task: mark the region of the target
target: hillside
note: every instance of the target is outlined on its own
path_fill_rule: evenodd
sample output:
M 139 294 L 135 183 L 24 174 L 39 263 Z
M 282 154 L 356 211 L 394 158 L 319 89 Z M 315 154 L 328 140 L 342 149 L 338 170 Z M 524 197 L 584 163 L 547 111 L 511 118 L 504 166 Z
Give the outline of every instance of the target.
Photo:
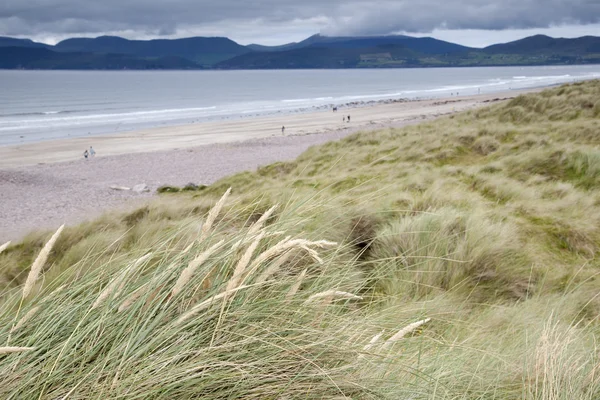
M 272 47 L 253 45 L 249 46 L 254 50 L 261 51 L 276 51 L 300 49 L 308 47 L 315 47 L 335 49 L 364 48 L 393 45 L 405 47 L 416 52 L 427 54 L 448 54 L 468 51 L 474 49 L 456 44 L 432 38 L 417 38 L 403 35 L 383 36 L 351 37 L 333 37 L 318 35 L 314 35 L 301 42 Z
M 418 55 L 409 49 L 402 46 L 389 45 L 365 49 L 357 48 L 342 48 L 309 47 L 293 50 L 270 52 L 258 52 L 250 53 L 219 63 L 215 67 L 221 69 L 266 69 L 309 68 L 355 68 L 372 64 L 386 64 L 390 66 L 401 66 L 412 63 L 417 64 Z
M 565 86 L 415 126 L 354 134 L 346 139 L 312 148 L 294 161 L 278 163 L 224 179 L 207 188 L 164 195 L 152 203 L 126 215 L 117 213 L 55 233 L 33 233 L 17 244 L 0 246 L 0 302 L 0 373 L 3 377 L 0 396 L 35 398 L 200 398 L 515 399 L 592 400 L 600 397 L 596 338 L 600 335 L 598 285 L 600 229 L 600 80 Z
M 153 69 L 200 69 L 198 65 L 186 59 L 179 57 L 161 57 L 153 59 L 146 59 L 120 54 L 82 53 L 77 52 L 67 53 L 59 53 L 43 48 L 15 47 L 0 47 L 0 68 L 7 69 L 78 69 L 111 70 L 134 69 L 138 70 Z
M 542 35 L 538 35 L 504 44 L 499 44 L 487 47 L 483 51 L 490 54 L 531 54 L 542 55 L 581 56 L 588 54 L 600 54 L 600 37 L 587 36 L 573 39 L 558 38 L 557 39 Z
M 37 48 L 48 48 L 53 47 L 42 43 L 34 42 L 28 39 L 20 39 L 8 37 L 0 37 L 0 47 L 14 47 Z
M 111 53 L 123 54 L 145 58 L 174 57 L 181 57 L 202 65 L 210 65 L 250 51 L 250 50 L 226 38 L 212 38 L 198 37 L 168 40 L 164 39 L 148 40 L 130 40 L 118 37 L 103 36 L 96 38 L 76 38 L 64 40 L 56 45 L 54 49 L 61 52 L 78 52 Z
M 600 64 L 600 38 L 589 36 L 573 39 L 556 39 L 540 35 L 508 43 L 490 46 L 484 49 L 471 48 L 429 37 L 418 38 L 406 36 L 336 37 L 314 35 L 302 41 L 279 46 L 241 45 L 227 38 L 194 37 L 181 39 L 131 40 L 118 37 L 104 36 L 93 38 L 75 38 L 64 40 L 53 47 L 23 39 L 0 37 L 0 47 L 17 47 L 43 49 L 66 54 L 77 53 L 77 56 L 65 56 L 60 63 L 60 68 L 94 68 L 103 69 L 112 64 L 111 60 L 100 60 L 103 56 L 114 59 L 117 54 L 132 68 L 147 69 L 149 65 L 169 65 L 161 68 L 268 69 L 307 68 L 394 68 L 439 67 L 504 66 Z M 9 65 L 22 65 L 5 59 L 2 68 L 16 68 Z M 58 68 L 51 62 L 46 62 L 35 68 Z M 46 58 L 59 58 L 46 52 Z M 97 61 L 82 61 L 81 58 L 92 59 Z M 95 64 L 99 67 L 84 67 Z M 70 59 L 76 60 L 69 64 Z
M 600 63 L 600 37 L 585 37 L 577 39 L 555 39 L 544 36 L 536 36 L 513 42 L 491 46 L 484 49 L 474 49 L 430 38 L 414 38 L 402 36 L 373 37 L 369 38 L 330 38 L 317 35 L 302 42 L 273 50 L 262 48 L 259 52 L 242 55 L 219 63 L 215 67 L 225 69 L 269 69 L 292 68 L 382 68 L 494 66 L 591 64 Z

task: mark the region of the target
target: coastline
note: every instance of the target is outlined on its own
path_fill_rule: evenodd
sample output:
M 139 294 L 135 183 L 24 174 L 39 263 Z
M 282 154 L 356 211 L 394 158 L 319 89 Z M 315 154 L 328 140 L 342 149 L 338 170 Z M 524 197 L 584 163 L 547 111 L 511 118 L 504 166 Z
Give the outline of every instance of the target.
M 292 160 L 310 147 L 339 139 L 359 131 L 366 132 L 385 128 L 400 127 L 483 106 L 542 89 L 534 89 L 500 94 L 468 96 L 443 99 L 402 102 L 340 110 L 336 113 L 329 111 L 270 118 L 261 118 L 164 128 L 78 139 L 67 139 L 16 146 L 0 147 L 0 241 L 17 240 L 29 231 L 53 228 L 63 223 L 73 224 L 94 218 L 113 209 L 135 207 L 153 197 L 156 190 L 160 185 L 210 184 L 226 176 L 278 161 Z M 145 193 L 112 190 L 110 186 L 132 187 L 138 184 L 146 184 L 150 191 Z M 81 153 L 92 144 L 99 154 L 95 159 L 84 160 Z M 351 123 L 343 123 L 341 118 L 351 114 Z M 282 123 L 286 126 L 285 136 L 281 134 Z
M 329 109 L 271 117 L 258 117 L 162 127 L 112 134 L 52 140 L 30 143 L 0 146 L 0 169 L 11 168 L 70 161 L 83 160 L 83 151 L 91 145 L 97 152 L 99 158 L 120 155 L 182 149 L 220 143 L 229 143 L 276 136 L 281 136 L 281 127 L 286 126 L 286 136 L 327 133 L 337 131 L 374 129 L 380 124 L 389 125 L 420 117 L 434 117 L 464 110 L 482 104 L 523 94 L 542 90 L 542 88 L 497 93 L 436 99 L 403 101 L 391 100 L 384 100 L 373 103 L 350 103 L 335 114 Z M 351 115 L 351 124 L 342 122 L 343 115 Z

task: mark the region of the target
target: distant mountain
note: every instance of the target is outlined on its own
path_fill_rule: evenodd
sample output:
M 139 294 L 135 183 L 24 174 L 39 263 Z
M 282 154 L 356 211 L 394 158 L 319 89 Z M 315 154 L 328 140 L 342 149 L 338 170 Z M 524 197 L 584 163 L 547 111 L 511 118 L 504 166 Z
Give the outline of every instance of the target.
M 4 37 L 0 36 L 0 47 L 16 47 L 39 48 L 50 48 L 51 46 L 42 43 L 38 43 L 33 41 L 29 39 L 20 39 L 8 37 Z
M 64 53 L 55 52 L 44 48 L 20 47 L 0 47 L 0 69 L 100 69 L 104 70 L 141 69 L 199 69 L 198 64 L 183 58 L 174 56 L 162 57 L 150 60 L 122 54 L 109 54 L 74 52 Z
M 482 49 L 472 48 L 428 37 L 420 38 L 399 35 L 383 36 L 333 37 L 314 35 L 302 41 L 278 46 L 262 46 L 257 44 L 242 46 L 227 38 L 194 37 L 182 39 L 130 40 L 119 37 L 103 36 L 96 38 L 73 38 L 61 42 L 54 47 L 29 40 L 0 37 L 0 68 L 81 69 L 194 69 L 200 68 L 233 69 L 345 68 L 388 68 L 433 67 L 560 65 L 589 64 L 600 64 L 600 38 L 589 36 L 573 39 L 558 39 L 539 35 L 508 43 L 495 45 Z
M 422 55 L 402 46 L 392 44 L 366 48 L 332 48 L 312 46 L 290 50 L 274 52 L 256 52 L 243 55 L 219 63 L 214 67 L 222 69 L 295 69 L 318 68 L 353 68 L 375 66 L 397 67 L 418 66 L 418 59 Z
M 217 37 L 212 38 L 196 37 L 170 40 L 166 39 L 146 40 L 130 40 L 119 37 L 103 36 L 96 38 L 76 38 L 64 40 L 55 46 L 54 50 L 62 52 L 83 52 L 124 54 L 146 58 L 154 58 L 170 56 L 181 57 L 202 65 L 211 65 L 251 51 L 251 50 L 229 39 Z
M 503 44 L 492 45 L 482 50 L 489 54 L 539 54 L 552 55 L 575 56 L 583 56 L 589 54 L 596 54 L 600 53 L 600 37 L 588 36 L 573 39 L 555 38 L 543 35 L 536 35 L 519 40 Z
M 252 50 L 268 52 L 299 49 L 308 47 L 341 48 L 355 48 L 353 49 L 375 47 L 385 45 L 392 45 L 403 46 L 409 49 L 426 54 L 449 54 L 469 51 L 474 49 L 456 44 L 428 37 L 422 38 L 400 35 L 378 36 L 340 37 L 331 37 L 319 35 L 314 35 L 301 42 L 291 43 L 286 45 L 273 47 L 253 45 L 249 46 Z
M 404 36 L 360 37 L 356 38 L 328 37 L 315 35 L 302 42 L 287 46 L 287 50 L 272 51 L 264 49 L 258 52 L 241 55 L 217 64 L 215 68 L 232 69 L 328 68 L 385 68 L 430 67 L 501 66 L 558 65 L 591 64 L 600 63 L 600 38 L 588 36 L 576 39 L 555 39 L 545 36 L 534 36 L 519 41 L 493 46 L 483 49 L 470 48 L 431 38 L 415 38 Z

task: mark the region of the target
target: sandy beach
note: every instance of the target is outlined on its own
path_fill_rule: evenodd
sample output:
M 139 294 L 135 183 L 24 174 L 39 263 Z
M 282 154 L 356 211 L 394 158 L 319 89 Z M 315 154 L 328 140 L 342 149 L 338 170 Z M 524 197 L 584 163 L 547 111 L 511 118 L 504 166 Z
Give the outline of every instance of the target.
M 331 110 L 311 113 L 159 128 L 111 135 L 49 141 L 31 144 L 0 147 L 0 241 L 15 240 L 32 230 L 53 228 L 62 223 L 73 223 L 92 218 L 117 207 L 133 207 L 154 195 L 156 188 L 162 185 L 210 184 L 225 176 L 278 161 L 293 159 L 311 146 L 338 139 L 358 131 L 366 132 L 386 127 L 398 127 L 486 105 L 514 97 L 525 91 L 508 93 L 382 104 L 371 106 L 341 109 L 335 114 Z M 148 185 L 150 192 L 142 194 L 110 189 L 113 185 L 129 187 L 142 183 Z M 91 144 L 98 153 L 94 159 L 84 160 L 82 154 Z M 351 123 L 343 122 L 342 117 L 351 115 Z M 286 127 L 284 136 L 281 131 L 282 125 Z

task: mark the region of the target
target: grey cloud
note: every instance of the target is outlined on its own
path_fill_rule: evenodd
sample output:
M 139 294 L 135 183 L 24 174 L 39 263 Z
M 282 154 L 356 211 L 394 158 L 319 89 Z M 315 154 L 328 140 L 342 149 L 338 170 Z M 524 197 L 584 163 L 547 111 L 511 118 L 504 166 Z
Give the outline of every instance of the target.
M 210 0 L 5 0 L 0 3 L 0 35 L 85 34 L 126 31 L 140 34 L 173 35 L 178 32 L 201 31 L 203 27 L 219 27 L 219 31 L 235 34 L 237 26 L 248 26 L 254 23 L 255 32 L 263 31 L 266 35 L 277 26 L 287 23 L 292 24 L 298 21 L 317 20 L 316 28 L 321 28 L 324 34 L 388 34 L 396 31 L 417 32 L 430 32 L 435 29 L 475 29 L 496 30 L 546 27 L 559 24 L 588 24 L 600 22 L 600 0 L 500 0 L 484 2 L 477 0 L 373 0 L 369 1 L 347 0 Z
M 335 20 L 327 29 L 328 33 L 337 34 L 347 33 L 360 34 L 381 34 L 396 31 L 419 32 L 429 32 L 436 28 L 449 29 L 476 29 L 491 30 L 541 28 L 562 24 L 590 24 L 600 21 L 600 2 L 585 0 L 506 0 L 483 4 L 476 0 L 448 0 L 444 1 L 424 0 L 417 2 L 401 1 L 379 1 L 376 7 L 370 7 L 365 4 L 357 5 L 350 16 L 341 20 Z

